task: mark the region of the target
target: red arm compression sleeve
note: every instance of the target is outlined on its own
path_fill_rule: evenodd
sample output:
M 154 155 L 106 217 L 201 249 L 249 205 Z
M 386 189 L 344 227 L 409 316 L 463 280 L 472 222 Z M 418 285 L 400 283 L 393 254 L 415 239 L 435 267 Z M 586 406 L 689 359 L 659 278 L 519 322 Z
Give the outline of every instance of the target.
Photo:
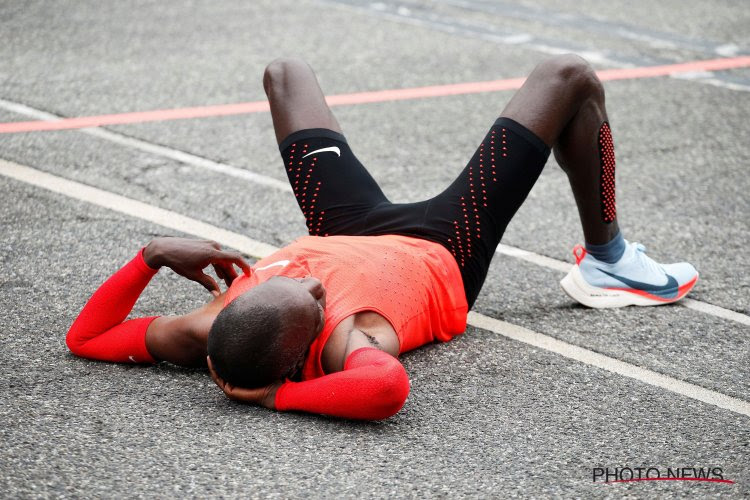
M 141 250 L 137 256 L 113 275 L 94 293 L 68 331 L 66 342 L 70 350 L 78 356 L 105 361 L 118 362 L 134 362 L 139 363 L 155 361 L 146 348 L 145 336 L 148 325 L 157 317 L 139 318 L 123 322 L 131 310 L 139 296 L 157 271 L 149 267 L 144 261 Z
M 315 379 L 298 383 L 286 381 L 278 390 L 275 401 L 276 409 L 280 411 L 296 410 L 352 419 L 377 420 L 390 417 L 401 409 L 409 393 L 409 380 L 405 370 L 399 361 L 389 354 L 371 347 L 365 347 L 352 352 L 347 359 L 343 371 L 331 374 Z

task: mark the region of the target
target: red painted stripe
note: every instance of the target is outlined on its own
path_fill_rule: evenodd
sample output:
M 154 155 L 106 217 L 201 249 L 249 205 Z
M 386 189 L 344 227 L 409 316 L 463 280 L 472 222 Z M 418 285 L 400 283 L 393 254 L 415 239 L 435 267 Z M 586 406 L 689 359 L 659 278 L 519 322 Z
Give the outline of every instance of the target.
M 256 113 L 269 111 L 268 101 L 257 101 L 244 103 L 112 114 L 62 119 L 53 121 L 32 121 L 0 123 L 0 133 L 10 133 L 75 129 L 90 127 L 221 116 Z M 376 91 L 334 95 L 325 98 L 330 106 L 338 106 L 425 98 L 511 90 L 520 88 L 526 78 L 514 78 L 509 79 Z M 650 78 L 688 72 L 717 71 L 750 66 L 750 56 L 743 56 L 648 67 L 605 70 L 596 72 L 602 81 L 630 79 Z
M 606 290 L 621 291 L 631 293 L 638 295 L 644 296 L 651 299 L 667 303 L 679 300 L 689 292 L 697 282 L 698 276 L 696 275 L 691 281 L 687 282 L 678 288 L 678 294 L 672 298 L 664 298 L 650 293 L 646 291 L 630 288 L 607 287 Z
M 648 78 L 662 76 L 667 76 L 672 74 L 696 72 L 726 70 L 750 66 L 750 56 L 743 56 L 732 58 L 722 58 L 710 60 L 696 61 L 669 65 L 633 68 L 604 70 L 596 73 L 602 81 L 629 79 Z
M 691 481 L 712 482 L 719 483 L 734 484 L 734 481 L 730 480 L 713 478 L 680 477 L 679 477 L 661 477 L 657 478 L 636 478 L 632 479 L 622 480 L 609 481 L 601 483 L 602 484 L 625 483 L 629 482 L 652 481 Z

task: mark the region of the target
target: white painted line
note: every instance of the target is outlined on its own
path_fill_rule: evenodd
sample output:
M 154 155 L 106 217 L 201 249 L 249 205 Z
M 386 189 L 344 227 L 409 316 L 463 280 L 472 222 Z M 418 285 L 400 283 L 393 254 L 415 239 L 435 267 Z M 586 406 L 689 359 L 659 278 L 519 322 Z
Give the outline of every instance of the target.
M 0 106 L 8 111 L 27 116 L 40 120 L 49 121 L 58 121 L 62 119 L 61 117 L 26 105 L 2 99 L 0 99 Z
M 602 354 L 579 347 L 516 325 L 482 315 L 472 311 L 469 315 L 469 323 L 473 326 L 494 332 L 514 340 L 555 353 L 567 358 L 571 359 L 627 377 L 700 401 L 750 417 L 750 403 L 739 399 L 667 376 Z
M 499 244 L 496 250 L 496 253 L 510 256 L 533 263 L 537 265 L 566 273 L 570 271 L 572 264 L 525 250 L 504 244 Z
M 480 27 L 470 24 L 462 24 L 452 19 L 439 19 L 433 15 L 429 20 L 412 15 L 412 11 L 399 9 L 394 11 L 372 9 L 359 4 L 341 3 L 337 1 L 323 0 L 323 2 L 360 12 L 368 13 L 375 10 L 378 16 L 390 20 L 423 28 L 433 29 L 455 35 L 470 37 L 502 45 L 511 45 L 520 46 L 546 54 L 555 55 L 575 52 L 583 54 L 584 51 L 574 49 L 567 47 L 554 46 L 528 33 L 512 33 L 506 34 L 493 32 L 491 28 Z M 627 67 L 621 61 L 609 58 L 603 53 L 595 51 L 586 51 L 586 57 L 590 62 L 617 67 Z
M 0 160 L 0 174 L 42 188 L 76 199 L 157 224 L 171 229 L 203 238 L 217 241 L 224 245 L 241 250 L 250 255 L 261 257 L 268 255 L 277 250 L 275 247 L 256 241 L 247 237 L 168 210 L 163 209 L 129 198 L 11 162 Z
M 469 21 L 460 21 L 448 16 L 396 7 L 396 3 L 378 2 L 374 4 L 352 0 L 319 0 L 320 2 L 361 13 L 371 14 L 396 22 L 444 32 L 455 35 L 484 40 L 502 45 L 512 45 L 519 46 L 542 53 L 553 55 L 569 53 L 577 53 L 591 62 L 618 68 L 653 65 L 654 62 L 644 58 L 613 54 L 608 51 L 584 50 L 581 45 L 520 32 L 509 33 L 505 30 L 485 24 Z M 691 78 L 690 81 L 732 90 L 745 92 L 750 91 L 750 85 L 738 82 L 726 81 L 720 78 Z M 607 29 L 617 30 L 615 34 L 649 42 L 659 48 L 678 48 L 675 42 L 667 40 L 660 40 L 641 34 L 630 33 L 621 30 L 622 26 L 611 26 Z M 694 49 L 710 54 L 715 52 L 719 55 L 738 53 L 740 47 L 727 45 L 707 50 L 701 50 L 700 43 Z M 509 8 L 518 11 L 520 7 L 510 7 L 506 5 L 492 5 L 492 15 L 502 16 Z M 538 16 L 545 21 L 552 21 L 550 12 L 545 11 Z M 558 21 L 564 17 L 567 21 L 574 21 L 574 17 L 558 15 Z M 595 25 L 603 25 L 601 21 L 594 21 Z M 521 6 L 520 10 L 529 10 Z M 489 12 L 481 10 L 485 15 Z
M 575 14 L 552 9 L 521 5 L 517 2 L 490 0 L 484 1 L 440 0 L 437 2 L 492 16 L 508 17 L 540 24 L 567 31 L 573 30 L 591 37 L 598 35 L 621 38 L 629 42 L 635 41 L 647 44 L 652 48 L 695 52 L 709 55 L 718 54 L 727 57 L 731 57 L 743 52 L 742 48 L 735 44 L 720 44 L 710 40 L 698 39 L 673 33 L 668 33 L 639 26 L 589 16 L 580 12 Z M 387 10 L 388 6 L 383 2 L 381 10 Z
M 283 182 L 271 177 L 259 174 L 227 164 L 214 161 L 179 150 L 155 144 L 97 127 L 76 129 L 83 133 L 118 144 L 177 161 L 185 164 L 219 173 L 276 189 L 283 192 L 293 193 L 288 181 Z M 48 121 L 59 121 L 61 117 L 24 105 L 0 99 L 0 108 L 37 119 Z
M 739 46 L 732 43 L 721 45 L 715 48 L 715 52 L 719 55 L 726 57 L 733 57 L 737 55 L 741 50 Z
M 122 145 L 130 147 L 159 156 L 175 160 L 182 163 L 241 179 L 281 191 L 292 193 L 292 189 L 287 181 L 280 181 L 274 178 L 222 163 L 213 161 L 199 156 L 164 146 L 158 145 L 97 127 L 79 129 L 84 133 Z
M 154 144 L 96 127 L 96 128 L 77 129 L 77 131 L 128 147 L 132 147 L 148 153 L 172 159 L 198 168 L 202 168 L 272 188 L 283 192 L 292 193 L 292 189 L 287 182 L 282 182 L 274 178 L 235 167 L 227 164 L 215 162 L 205 158 L 168 147 Z M 571 264 L 518 248 L 501 244 L 495 252 L 514 257 L 548 268 L 564 272 L 569 272 Z M 683 299 L 679 304 L 685 307 L 708 314 L 744 324 L 750 325 L 750 316 L 739 313 L 714 305 L 691 299 Z M 0 99 L 0 107 L 10 111 L 43 120 L 60 120 L 58 116 L 24 105 Z
M 691 309 L 739 323 L 750 326 L 750 317 L 746 315 L 730 310 L 708 303 L 688 298 L 683 298 L 678 304 Z
M 678 73 L 670 75 L 672 78 L 689 80 L 730 90 L 748 92 L 750 91 L 750 85 L 721 80 L 703 75 L 689 75 Z
M 163 226 L 174 230 L 217 241 L 221 244 L 258 258 L 265 257 L 276 251 L 275 247 L 189 217 L 109 192 L 11 162 L 0 160 L 0 174 L 60 194 Z M 570 344 L 516 325 L 488 317 L 475 312 L 469 312 L 469 324 L 586 364 L 628 377 L 684 396 L 750 417 L 750 403 L 670 377 Z

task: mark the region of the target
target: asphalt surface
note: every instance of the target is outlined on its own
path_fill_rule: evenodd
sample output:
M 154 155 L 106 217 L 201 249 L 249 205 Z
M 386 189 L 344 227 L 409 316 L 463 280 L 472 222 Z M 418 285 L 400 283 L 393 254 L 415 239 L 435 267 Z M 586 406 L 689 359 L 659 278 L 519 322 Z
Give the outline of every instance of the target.
M 403 357 L 413 387 L 403 411 L 383 422 L 362 424 L 307 415 L 276 413 L 227 401 L 204 373 L 162 364 L 151 368 L 82 361 L 66 352 L 64 334 L 93 290 L 152 237 L 175 231 L 0 176 L 0 334 L 4 372 L 0 410 L 0 492 L 9 498 L 50 497 L 598 497 L 750 496 L 750 418 L 472 327 L 454 342 L 422 348 Z M 270 1 L 258 2 L 191 2 L 180 5 L 157 2 L 0 2 L 0 99 L 67 117 L 263 100 L 262 69 L 275 57 L 297 55 L 309 60 L 327 94 L 520 77 L 556 50 L 585 53 L 599 69 L 690 61 L 750 54 L 750 15 L 742 2 L 577 2 L 574 8 L 543 0 L 522 3 L 456 0 L 422 2 Z M 748 130 L 750 71 L 746 68 L 706 75 L 607 82 L 605 86 L 618 159 L 618 214 L 626 238 L 644 243 L 656 260 L 693 262 L 702 278 L 689 297 L 750 315 L 750 196 Z M 746 325 L 679 306 L 596 311 L 575 305 L 557 286 L 564 274 L 507 256 L 497 255 L 475 311 L 745 401 L 750 401 L 750 331 Z M 177 212 L 279 247 L 305 230 L 292 195 L 77 131 L 0 134 L 0 158 Z M 393 201 L 414 201 L 438 193 L 461 170 L 512 91 L 338 107 L 334 111 L 353 149 Z M 284 181 L 268 113 L 112 126 L 109 130 Z M 566 177 L 552 159 L 508 230 L 503 243 L 565 261 L 582 237 Z M 593 467 L 720 467 L 733 484 L 671 481 L 606 485 L 592 482 Z M 136 305 L 133 315 L 185 313 L 206 301 L 205 291 L 167 271 L 159 274 Z M 0 122 L 31 120 L 0 105 Z

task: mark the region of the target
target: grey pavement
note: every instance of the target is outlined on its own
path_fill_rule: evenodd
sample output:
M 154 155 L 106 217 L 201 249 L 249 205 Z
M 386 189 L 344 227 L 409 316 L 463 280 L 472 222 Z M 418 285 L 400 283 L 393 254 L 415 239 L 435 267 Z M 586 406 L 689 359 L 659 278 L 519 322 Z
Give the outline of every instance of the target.
M 498 497 L 738 497 L 750 495 L 750 418 L 472 327 L 454 342 L 424 347 L 403 357 L 413 387 L 403 411 L 381 423 L 355 423 L 307 415 L 276 413 L 227 401 L 205 373 L 162 364 L 151 368 L 82 361 L 66 352 L 64 334 L 93 290 L 150 239 L 171 230 L 0 176 L 0 335 L 4 385 L 0 393 L 0 490 L 5 497 Z M 0 2 L 0 98 L 66 117 L 262 100 L 262 68 L 275 57 L 297 55 L 311 62 L 327 94 L 519 77 L 550 55 L 537 42 L 606 55 L 615 62 L 595 62 L 603 70 L 623 60 L 661 64 L 720 57 L 719 51 L 748 54 L 750 15 L 740 2 L 577 2 L 575 8 L 544 0 L 519 3 L 478 0 L 268 2 L 70 2 Z M 660 78 L 605 83 L 618 160 L 618 211 L 626 238 L 644 243 L 657 261 L 686 260 L 697 266 L 702 278 L 690 297 L 750 315 L 750 181 L 747 176 L 750 93 L 698 80 Z M 678 306 L 597 311 L 577 306 L 558 288 L 563 274 L 506 256 L 497 256 L 475 308 L 480 313 L 745 401 L 750 401 L 750 330 L 744 325 Z M 292 195 L 71 130 L 0 135 L 1 158 L 184 214 L 279 247 L 305 230 Z M 413 201 L 438 193 L 465 164 L 512 91 L 340 107 L 333 109 L 353 149 L 393 201 Z M 284 181 L 268 113 L 114 126 L 107 129 Z M 570 250 L 582 237 L 566 177 L 552 159 L 506 233 L 503 243 L 571 262 Z M 605 485 L 592 482 L 592 468 L 625 466 L 720 467 L 735 484 L 672 482 Z M 185 313 L 207 300 L 203 289 L 161 271 L 136 305 L 133 315 Z M 750 82 L 750 69 L 716 72 L 720 84 Z M 0 122 L 30 119 L 0 108 Z M 528 34 L 526 43 L 496 37 Z

